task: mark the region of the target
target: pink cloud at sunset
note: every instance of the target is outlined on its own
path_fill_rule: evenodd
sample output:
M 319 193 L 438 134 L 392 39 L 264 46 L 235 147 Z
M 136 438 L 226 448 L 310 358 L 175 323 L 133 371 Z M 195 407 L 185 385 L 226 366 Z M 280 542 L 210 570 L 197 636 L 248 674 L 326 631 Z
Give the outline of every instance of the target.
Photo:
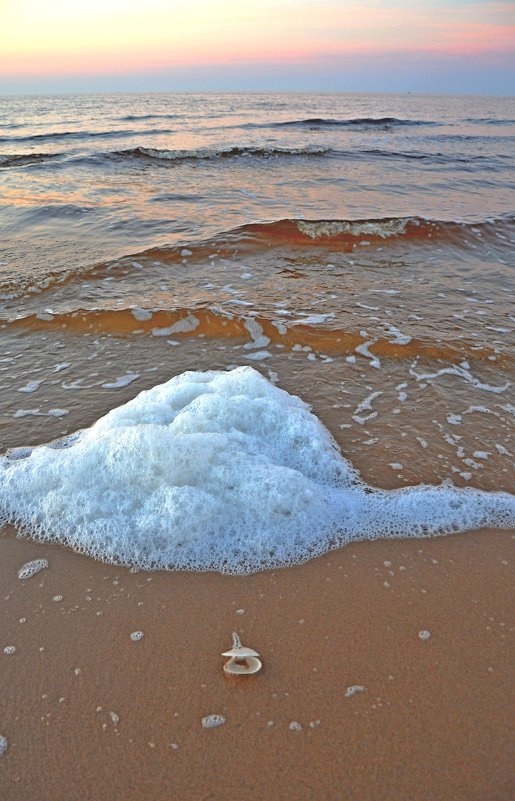
M 461 0 L 438 0 L 413 3 L 406 0 L 321 0 L 278 0 L 274 3 L 225 0 L 191 0 L 187 4 L 168 0 L 91 0 L 70 5 L 66 0 L 7 0 L 2 7 L 2 32 L 0 40 L 0 80 L 63 76 L 128 75 L 156 71 L 226 65 L 255 64 L 264 68 L 272 64 L 309 65 L 322 70 L 324 60 L 345 59 L 352 55 L 373 58 L 397 54 L 402 58 L 409 54 L 480 57 L 490 53 L 494 57 L 512 52 L 515 45 L 515 14 L 509 2 L 465 2 Z

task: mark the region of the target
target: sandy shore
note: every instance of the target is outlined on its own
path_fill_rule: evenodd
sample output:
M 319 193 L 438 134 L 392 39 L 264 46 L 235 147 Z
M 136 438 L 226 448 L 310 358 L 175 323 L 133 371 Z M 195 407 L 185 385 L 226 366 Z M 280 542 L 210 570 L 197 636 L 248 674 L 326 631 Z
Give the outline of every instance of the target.
M 422 541 L 385 541 L 355 544 L 299 567 L 236 578 L 213 574 L 139 573 L 100 564 L 64 548 L 15 539 L 13 529 L 5 529 L 0 540 L 2 682 L 0 732 L 10 743 L 0 763 L 3 800 L 10 801 L 165 801 L 224 801 L 240 797 L 283 801 L 509 801 L 515 792 L 511 759 L 514 732 L 510 717 L 513 653 L 509 650 L 513 533 L 489 531 Z M 264 669 L 255 677 L 238 680 L 223 677 L 221 652 L 230 646 L 233 629 L 263 656 Z M 23 582 L 16 571 L 28 560 L 47 557 L 50 568 Z M 218 728 L 204 729 L 201 718 L 210 714 L 224 715 L 226 722 Z M 358 685 L 365 688 L 350 695 L 346 688 Z M 129 637 L 136 630 L 144 633 L 138 642 Z M 429 639 L 420 639 L 420 631 L 430 631 Z M 16 653 L 2 653 L 11 644 Z

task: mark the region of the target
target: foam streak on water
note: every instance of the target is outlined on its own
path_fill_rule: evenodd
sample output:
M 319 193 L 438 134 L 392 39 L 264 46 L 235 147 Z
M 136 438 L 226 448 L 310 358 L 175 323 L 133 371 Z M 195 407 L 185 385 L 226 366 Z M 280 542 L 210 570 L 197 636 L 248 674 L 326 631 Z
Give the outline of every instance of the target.
M 351 541 L 384 537 L 418 537 L 450 533 L 488 526 L 502 528 L 515 526 L 515 496 L 474 490 L 424 486 L 388 491 L 373 489 L 362 482 L 350 463 L 343 458 L 329 432 L 301 400 L 272 385 L 254 369 L 247 367 L 225 372 L 186 372 L 145 392 L 101 418 L 66 448 L 35 447 L 26 458 L 12 460 L 4 456 L 0 463 L 0 519 L 15 522 L 37 539 L 60 541 L 99 560 L 152 569 L 212 570 L 239 574 L 298 563 Z

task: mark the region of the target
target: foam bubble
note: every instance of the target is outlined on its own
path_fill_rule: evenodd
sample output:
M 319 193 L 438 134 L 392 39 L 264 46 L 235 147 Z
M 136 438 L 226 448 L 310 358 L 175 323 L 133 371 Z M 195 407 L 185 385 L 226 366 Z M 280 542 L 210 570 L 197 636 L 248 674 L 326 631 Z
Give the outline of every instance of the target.
M 265 348 L 270 342 L 270 338 L 264 335 L 263 329 L 260 323 L 252 317 L 244 319 L 244 326 L 249 333 L 252 341 L 244 345 L 244 349 L 259 348 Z
M 189 313 L 186 317 L 182 318 L 175 323 L 167 327 L 156 327 L 152 329 L 152 336 L 169 336 L 175 333 L 188 333 L 194 330 L 199 326 L 200 322 L 198 318 Z
M 497 394 L 503 393 L 511 386 L 511 382 L 507 381 L 504 385 L 496 386 L 487 384 L 480 381 L 470 373 L 468 362 L 463 362 L 459 365 L 454 365 L 450 367 L 443 368 L 433 373 L 418 374 L 413 368 L 410 368 L 410 374 L 414 376 L 417 381 L 427 381 L 431 382 L 435 379 L 447 375 L 455 375 L 463 379 L 476 388 Z
M 202 718 L 202 726 L 205 728 L 212 728 L 217 727 L 224 724 L 226 720 L 224 716 L 213 714 L 207 716 Z
M 145 392 L 101 418 L 90 428 L 67 440 L 67 447 L 38 446 L 21 459 L 0 458 L 0 520 L 14 522 L 37 539 L 62 542 L 99 560 L 148 569 L 214 570 L 235 575 L 299 563 L 351 541 L 384 537 L 422 537 L 485 527 L 515 527 L 515 497 L 505 493 L 485 493 L 478 490 L 423 486 L 384 491 L 367 486 L 340 453 L 330 434 L 300 399 L 278 388 L 249 366 L 226 372 L 187 372 Z
M 377 340 L 376 339 L 372 339 L 359 345 L 355 347 L 355 352 L 370 359 L 370 366 L 377 368 L 381 368 L 381 363 L 378 357 L 371 353 L 368 347 L 375 344 Z M 367 332 L 361 332 L 361 336 L 368 336 Z M 348 357 L 348 361 L 351 359 Z
M 140 374 L 132 372 L 129 372 L 122 376 L 118 376 L 114 382 L 109 382 L 102 384 L 102 388 L 109 389 L 115 389 L 122 388 L 128 385 L 139 378 Z
M 378 412 L 373 412 L 371 404 L 376 398 L 383 394 L 382 391 L 376 391 L 368 395 L 356 408 L 353 414 L 353 419 L 361 425 L 364 425 L 367 421 L 376 417 Z M 360 415 L 364 411 L 370 411 L 371 413 L 365 416 Z
M 136 307 L 131 309 L 131 313 L 137 321 L 146 321 L 151 319 L 153 315 L 151 311 Z
M 407 345 L 412 341 L 412 337 L 410 335 L 404 334 L 395 326 L 387 323 L 385 327 L 390 335 L 394 338 L 390 340 L 393 344 L 403 345 Z
M 131 640 L 136 642 L 142 639 L 144 635 L 143 631 L 137 630 L 139 631 L 135 631 L 130 634 L 130 638 Z
M 28 579 L 42 570 L 48 568 L 48 561 L 45 559 L 37 559 L 26 563 L 19 569 L 18 574 L 18 578 L 22 580 Z
M 304 316 L 292 321 L 292 325 L 302 325 L 317 326 L 326 322 L 330 319 L 335 317 L 335 314 L 331 312 L 332 313 L 318 314 L 313 314 Z
M 255 361 L 262 361 L 266 359 L 271 357 L 272 354 L 268 351 L 257 351 L 247 354 L 246 357 L 247 359 Z
M 44 416 L 44 413 L 40 411 L 39 406 L 38 408 L 28 409 L 18 409 L 13 415 L 15 418 L 19 418 L 29 416 Z
M 345 697 L 351 697 L 356 694 L 359 693 L 366 691 L 366 687 L 362 685 L 354 685 L 347 687 L 347 688 L 344 694 Z
M 29 393 L 36 391 L 43 382 L 43 380 L 35 380 L 28 383 L 28 384 L 22 387 L 17 390 L 18 392 Z

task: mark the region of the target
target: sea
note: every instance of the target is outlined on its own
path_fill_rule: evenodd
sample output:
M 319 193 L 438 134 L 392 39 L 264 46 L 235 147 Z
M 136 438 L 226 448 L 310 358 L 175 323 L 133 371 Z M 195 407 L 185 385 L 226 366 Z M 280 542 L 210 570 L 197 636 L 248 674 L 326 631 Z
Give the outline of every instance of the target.
M 227 371 L 250 365 L 271 383 L 306 402 L 364 481 L 385 489 L 428 484 L 513 492 L 515 312 L 513 304 L 515 253 L 515 98 L 352 94 L 164 94 L 73 95 L 0 97 L 0 454 L 48 443 L 87 428 L 140 393 L 187 371 Z

